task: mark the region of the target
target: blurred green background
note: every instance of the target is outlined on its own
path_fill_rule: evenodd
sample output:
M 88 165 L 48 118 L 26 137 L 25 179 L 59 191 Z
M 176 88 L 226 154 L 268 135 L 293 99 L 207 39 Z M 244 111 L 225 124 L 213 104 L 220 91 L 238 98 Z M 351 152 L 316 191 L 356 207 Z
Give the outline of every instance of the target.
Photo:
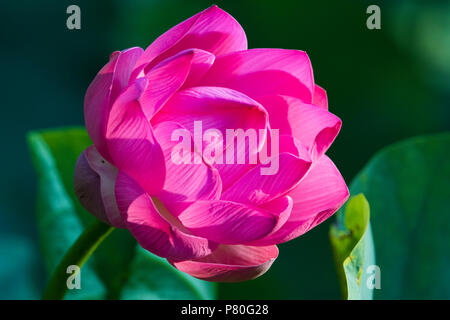
M 342 130 L 329 153 L 348 183 L 375 152 L 385 145 L 416 135 L 450 130 L 450 3 L 446 1 L 379 1 L 347 0 L 285 1 L 281 0 L 231 1 L 142 0 L 68 1 L 22 1 L 2 1 L 0 13 L 1 52 L 0 59 L 2 98 L 2 123 L 0 130 L 4 150 L 0 159 L 2 174 L 0 191 L 0 298 L 38 298 L 45 282 L 42 262 L 40 258 L 35 215 L 36 178 L 25 141 L 25 133 L 30 130 L 83 124 L 83 99 L 86 88 L 112 51 L 134 46 L 144 47 L 170 27 L 215 3 L 235 17 L 246 31 L 250 48 L 265 47 L 301 49 L 308 53 L 313 65 L 316 82 L 327 90 L 330 110 L 343 120 Z M 300 238 L 280 246 L 280 256 L 268 273 L 260 279 L 239 285 L 221 285 L 219 291 L 220 298 L 339 298 L 339 291 L 328 239 L 329 221 Z M 367 30 L 366 25 L 366 7 L 375 3 L 381 7 L 381 30 Z M 66 25 L 66 9 L 71 3 L 81 7 L 81 30 L 67 30 Z M 314 279 L 319 277 L 330 286 L 317 288 Z M 325 243 L 318 252 L 318 243 Z

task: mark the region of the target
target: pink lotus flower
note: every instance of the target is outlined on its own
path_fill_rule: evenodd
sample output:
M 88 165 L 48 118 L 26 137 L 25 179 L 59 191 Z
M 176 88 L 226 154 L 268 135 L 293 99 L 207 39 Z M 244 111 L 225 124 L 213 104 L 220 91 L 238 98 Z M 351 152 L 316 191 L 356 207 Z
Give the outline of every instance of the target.
M 180 23 L 156 39 L 145 51 L 137 47 L 114 52 L 88 88 L 85 99 L 85 118 L 87 130 L 94 144 L 83 152 L 78 161 L 75 172 L 75 190 L 82 204 L 99 219 L 116 227 L 129 229 L 142 247 L 159 256 L 166 258 L 174 267 L 195 277 L 210 281 L 242 281 L 258 277 L 268 270 L 278 255 L 277 244 L 296 238 L 330 217 L 348 199 L 348 191 L 344 180 L 331 160 L 324 154 L 340 130 L 341 120 L 328 111 L 326 92 L 314 83 L 312 67 L 307 53 L 296 50 L 272 49 L 247 49 L 246 35 L 236 20 L 217 6 L 213 6 Z M 266 165 L 262 163 L 227 164 L 213 163 L 198 155 L 204 150 L 192 150 L 192 156 L 201 160 L 190 164 L 175 164 L 170 157 L 176 143 L 172 136 L 175 129 L 185 128 L 194 136 L 193 123 L 200 120 L 204 130 L 213 129 L 223 133 L 228 129 L 246 129 L 264 130 L 267 134 L 254 145 L 243 151 L 236 148 L 235 153 L 243 152 L 248 156 L 267 146 L 274 137 L 275 129 L 279 131 L 279 151 L 269 157 L 277 157 L 279 168 L 274 175 L 263 175 L 260 169 Z

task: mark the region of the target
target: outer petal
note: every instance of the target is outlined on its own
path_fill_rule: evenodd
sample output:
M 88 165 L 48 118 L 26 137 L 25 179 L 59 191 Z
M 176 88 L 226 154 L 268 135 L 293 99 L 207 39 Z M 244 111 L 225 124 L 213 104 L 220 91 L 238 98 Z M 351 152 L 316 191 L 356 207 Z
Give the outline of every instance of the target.
M 108 148 L 114 165 L 120 170 L 125 172 L 137 181 L 148 193 L 153 195 L 159 192 L 164 184 L 165 170 L 164 156 L 160 146 L 155 139 L 152 128 L 144 114 L 141 107 L 140 98 L 147 86 L 148 80 L 145 78 L 140 78 L 125 90 L 117 99 L 112 107 L 107 127 L 107 138 Z
M 84 102 L 84 112 L 87 131 L 94 144 L 104 158 L 111 161 L 107 147 L 105 138 L 106 130 L 106 125 L 112 103 L 121 91 L 126 87 L 132 70 L 137 60 L 144 50 L 136 47 L 125 50 L 121 52 L 116 52 L 112 54 L 110 60 L 101 70 L 94 79 L 87 90 Z
M 314 89 L 313 73 L 310 61 L 306 53 L 302 51 L 279 49 L 252 49 L 250 50 L 231 53 L 217 58 L 213 66 L 198 85 L 205 86 L 219 86 L 231 88 L 244 93 L 253 98 L 256 98 L 263 95 L 287 95 L 296 97 L 301 99 L 307 103 L 311 103 Z
M 226 53 L 247 49 L 247 40 L 244 31 L 237 21 L 227 13 L 214 5 L 175 26 L 159 37 L 147 48 L 142 56 L 136 64 L 137 68 L 148 63 L 150 67 L 155 65 L 159 62 L 183 50 L 191 48 L 196 48 L 208 51 L 217 56 Z
M 101 193 L 106 215 L 111 225 L 112 225 L 118 228 L 125 228 L 125 224 L 120 215 L 115 198 L 115 182 L 117 174 L 117 168 L 116 168 L 105 160 L 92 145 L 85 150 L 86 158 L 91 168 L 100 176 L 101 188 Z
M 263 239 L 251 243 L 251 245 L 261 245 L 263 246 L 288 241 L 301 235 L 308 231 L 328 218 L 341 207 L 344 202 L 348 199 L 349 193 L 344 180 L 338 170 L 333 163 L 327 156 L 323 156 L 315 163 L 310 171 L 300 184 L 289 193 L 294 202 L 293 208 L 290 216 L 287 222 L 276 232 Z
M 149 86 L 147 87 L 140 100 L 142 104 L 143 111 L 146 116 L 150 120 L 153 116 L 174 93 L 183 86 L 188 86 L 190 82 L 194 81 L 204 75 L 213 63 L 215 57 L 211 53 L 197 49 L 189 49 L 181 52 L 174 56 L 163 61 L 144 74 L 149 82 Z
M 183 225 L 194 234 L 222 244 L 242 244 L 262 238 L 272 231 L 277 224 L 279 217 L 268 211 L 263 209 L 229 201 L 217 200 L 211 201 L 199 201 L 192 203 L 184 210 L 177 217 Z
M 299 99 L 293 97 L 281 96 L 267 96 L 257 99 L 262 103 L 269 113 L 271 127 L 280 129 L 280 135 L 291 135 L 297 139 L 310 150 L 312 159 L 315 160 L 325 153 L 336 137 L 340 130 L 342 123 L 340 119 L 328 111 L 313 105 L 304 103 Z
M 326 91 L 324 89 L 317 85 L 315 85 L 314 88 L 314 93 L 312 103 L 313 104 L 317 106 L 321 107 L 328 110 L 328 100 Z
M 349 195 L 349 191 L 343 178 L 339 171 L 329 157 L 323 156 L 318 162 L 314 164 L 310 172 L 300 184 L 288 194 L 294 199 L 294 205 L 291 217 L 294 220 L 303 220 L 325 210 L 332 210 L 336 211 L 347 199 Z
M 203 258 L 190 261 L 184 261 L 176 262 L 170 261 L 176 268 L 197 278 L 208 281 L 221 282 L 236 282 L 245 281 L 257 278 L 266 272 L 270 267 L 278 255 L 278 250 L 276 246 L 258 247 L 244 246 L 240 245 L 230 246 L 222 245 L 212 254 Z
M 117 169 L 105 160 L 93 146 L 89 146 L 80 156 L 75 167 L 74 178 L 74 190 L 80 202 L 86 209 L 100 220 L 117 228 L 125 228 L 125 224 L 120 215 L 117 205 L 114 192 Z
M 219 173 L 212 167 L 204 162 L 200 154 L 193 152 L 187 155 L 191 163 L 183 163 L 175 164 L 172 158 L 172 150 L 180 142 L 171 140 L 172 133 L 176 130 L 184 130 L 188 133 L 187 129 L 176 123 L 172 122 L 164 122 L 155 126 L 155 135 L 162 148 L 165 157 L 166 171 L 166 176 L 163 189 L 157 196 L 164 204 L 169 211 L 176 211 L 175 207 L 178 201 L 217 200 L 220 196 L 222 187 Z
M 84 150 L 77 160 L 74 172 L 74 190 L 78 199 L 84 208 L 100 220 L 108 224 L 111 224 L 106 214 L 101 192 L 101 178 L 97 172 L 93 170 L 86 157 L 86 150 Z
M 117 178 L 115 192 L 119 209 L 123 218 L 126 222 L 127 227 L 142 247 L 159 256 L 178 261 L 178 260 L 191 259 L 201 257 L 208 255 L 216 248 L 215 244 L 205 239 L 188 234 L 171 224 L 161 216 L 150 197 L 135 181 L 123 172 L 119 172 Z

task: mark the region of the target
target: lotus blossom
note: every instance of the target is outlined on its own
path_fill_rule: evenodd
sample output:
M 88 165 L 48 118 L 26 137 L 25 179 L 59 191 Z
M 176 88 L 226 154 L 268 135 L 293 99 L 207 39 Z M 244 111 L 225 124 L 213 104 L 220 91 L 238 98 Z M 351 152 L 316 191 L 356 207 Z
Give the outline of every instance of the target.
M 86 127 L 93 144 L 80 155 L 75 170 L 74 184 L 76 193 L 82 205 L 99 219 L 115 227 L 128 229 L 143 248 L 167 260 L 176 268 L 197 278 L 210 281 L 233 282 L 256 278 L 268 270 L 278 255 L 277 245 L 300 236 L 331 216 L 348 199 L 348 189 L 339 171 L 325 153 L 341 129 L 341 120 L 329 112 L 326 92 L 314 82 L 312 67 L 308 56 L 304 51 L 279 49 L 248 49 L 246 36 L 242 28 L 234 18 L 216 6 L 212 6 L 175 26 L 160 36 L 144 50 L 136 47 L 112 53 L 108 62 L 99 72 L 87 90 L 84 107 Z M 193 123 L 200 120 L 204 130 L 213 129 L 226 134 L 226 129 L 261 130 L 266 133 L 256 144 L 244 150 L 234 148 L 234 153 L 244 152 L 246 156 L 258 152 L 277 136 L 279 148 L 271 157 L 276 157 L 280 167 L 274 175 L 263 175 L 260 169 L 267 165 L 261 162 L 232 164 L 207 161 L 200 150 L 193 148 L 190 157 L 198 159 L 193 163 L 174 163 L 170 156 L 178 142 L 173 140 L 173 131 L 181 128 L 188 131 L 194 140 Z M 222 151 L 231 147 L 226 143 Z

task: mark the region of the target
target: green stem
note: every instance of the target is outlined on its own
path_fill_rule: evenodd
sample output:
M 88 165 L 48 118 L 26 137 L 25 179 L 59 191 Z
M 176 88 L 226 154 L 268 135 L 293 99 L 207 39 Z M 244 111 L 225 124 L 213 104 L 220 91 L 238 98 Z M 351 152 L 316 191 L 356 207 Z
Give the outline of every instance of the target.
M 96 221 L 83 232 L 65 255 L 55 270 L 44 292 L 43 297 L 44 300 L 58 300 L 63 299 L 67 289 L 67 283 L 66 283 L 68 276 L 67 272 L 67 267 L 71 265 L 76 265 L 81 268 L 82 266 L 105 238 L 111 233 L 114 228 L 100 221 Z

